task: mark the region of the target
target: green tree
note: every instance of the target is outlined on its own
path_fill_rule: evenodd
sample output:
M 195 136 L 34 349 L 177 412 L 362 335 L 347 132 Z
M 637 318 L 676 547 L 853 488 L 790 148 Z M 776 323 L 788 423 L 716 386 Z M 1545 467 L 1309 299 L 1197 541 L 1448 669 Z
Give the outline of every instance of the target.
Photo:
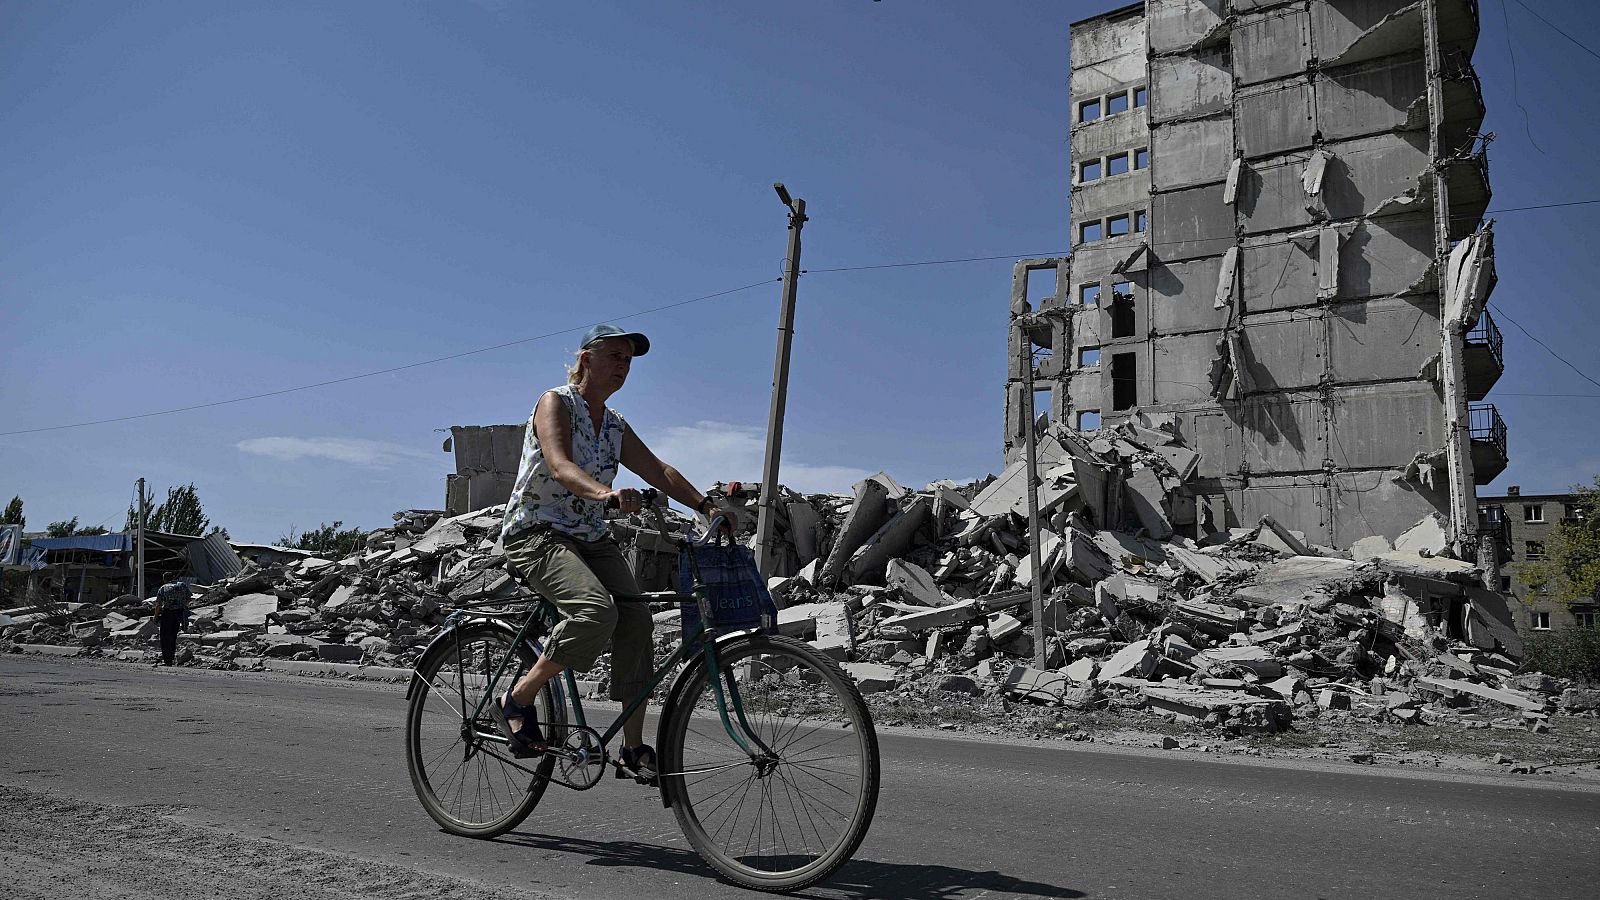
M 1596 476 L 1592 486 L 1574 486 L 1576 517 L 1565 517 L 1553 527 L 1545 541 L 1545 559 L 1523 563 L 1519 573 L 1529 585 L 1533 596 L 1554 600 L 1568 606 L 1594 599 L 1600 589 L 1600 476 Z
M 20 496 L 14 496 L 0 516 L 0 525 L 6 525 L 13 524 L 25 526 L 25 517 L 23 511 L 23 502 Z
M 356 527 L 341 530 L 342 521 L 336 521 L 330 525 L 324 522 L 316 529 L 297 534 L 293 527 L 277 541 L 278 546 L 312 552 L 322 557 L 335 559 L 345 557 L 364 549 L 367 533 Z
M 205 535 L 210 521 L 205 515 L 194 484 L 190 484 L 180 487 L 169 487 L 166 501 L 154 507 L 145 523 L 146 529 L 168 533 L 199 536 Z M 124 531 L 131 532 L 137 528 L 137 515 L 134 503 L 130 503 L 125 522 Z
M 53 538 L 90 535 L 99 535 L 108 533 L 106 528 L 98 526 L 79 527 L 78 519 L 75 515 L 71 520 L 52 522 L 47 527 L 47 536 Z

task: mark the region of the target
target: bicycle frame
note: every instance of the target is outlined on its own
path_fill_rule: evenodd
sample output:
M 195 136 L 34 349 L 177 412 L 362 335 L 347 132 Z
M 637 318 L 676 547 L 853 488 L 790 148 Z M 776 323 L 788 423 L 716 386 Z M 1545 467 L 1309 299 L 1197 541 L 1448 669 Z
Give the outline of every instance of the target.
M 722 667 L 717 656 L 717 641 L 742 632 L 707 637 L 707 622 L 714 622 L 704 592 L 697 591 L 690 595 L 667 595 L 661 599 L 693 597 L 701 612 L 699 627 L 655 669 L 645 686 L 624 708 L 599 738 L 602 748 L 608 744 L 674 668 L 698 652 L 704 657 L 722 725 L 732 740 L 755 761 L 776 757 L 776 753 L 762 741 L 747 721 L 736 681 Z M 513 648 L 525 642 L 537 647 L 527 636 L 535 622 L 553 627 L 561 618 L 555 606 L 548 599 L 540 597 L 537 606 L 525 618 L 512 641 Z M 574 673 L 569 669 L 562 672 L 576 726 L 587 729 L 588 725 Z M 509 653 L 502 658 L 467 720 L 477 722 L 492 699 L 490 686 L 498 683 L 513 655 Z M 509 745 L 508 739 L 497 731 L 487 732 L 473 727 L 474 738 Z M 436 640 L 441 640 L 458 626 L 466 610 L 458 608 L 447 620 L 449 626 Z M 467 706 L 465 683 L 458 682 L 460 709 L 465 711 Z M 506 620 L 511 616 L 479 613 L 484 617 Z M 456 644 L 458 670 L 465 670 L 459 655 L 461 647 Z M 650 600 L 623 599 L 617 602 L 646 602 Z

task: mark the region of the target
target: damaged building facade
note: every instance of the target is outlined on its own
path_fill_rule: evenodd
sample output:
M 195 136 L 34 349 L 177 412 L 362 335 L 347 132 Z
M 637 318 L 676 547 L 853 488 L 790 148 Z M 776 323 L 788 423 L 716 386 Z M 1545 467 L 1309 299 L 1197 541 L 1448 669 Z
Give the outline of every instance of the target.
M 1316 543 L 1342 549 L 1371 534 L 1393 539 L 1423 517 L 1438 514 L 1458 555 L 1477 552 L 1475 486 L 1490 482 L 1506 465 L 1506 426 L 1484 398 L 1503 368 L 1500 334 L 1484 308 L 1494 280 L 1482 99 L 1470 60 L 1479 30 L 1475 0 L 1150 0 L 1074 23 L 1070 29 L 1071 255 L 1017 261 L 1013 278 L 1005 433 L 1008 462 L 1021 456 L 1030 413 L 1086 431 L 1129 421 L 1170 430 L 1201 457 L 1188 502 L 1169 511 L 1180 532 L 1197 536 L 1270 516 Z

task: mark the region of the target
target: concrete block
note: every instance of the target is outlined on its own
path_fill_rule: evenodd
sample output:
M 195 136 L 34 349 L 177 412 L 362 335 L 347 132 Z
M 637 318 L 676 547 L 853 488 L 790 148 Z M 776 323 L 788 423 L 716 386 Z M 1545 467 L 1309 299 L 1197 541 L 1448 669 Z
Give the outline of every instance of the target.
M 1059 673 L 1037 670 L 1027 666 L 1015 665 L 1005 677 L 1004 690 L 1010 695 L 1039 702 L 1058 703 L 1069 685 L 1064 675 Z
M 854 680 L 863 694 L 880 692 L 893 689 L 898 677 L 895 668 L 886 665 L 871 663 L 846 663 L 842 666 Z
M 1062 670 L 1063 674 L 1071 681 L 1078 684 L 1092 683 L 1098 668 L 1097 660 L 1086 658 L 1079 658 Z
M 886 584 L 891 588 L 897 588 L 906 601 L 932 607 L 944 605 L 950 602 L 937 585 L 931 575 L 919 566 L 900 559 L 894 559 L 887 562 L 886 575 Z
M 881 622 L 882 627 L 899 626 L 915 632 L 937 627 L 963 624 L 978 617 L 980 613 L 975 600 L 967 600 L 946 606 L 933 608 L 923 612 L 915 612 L 892 617 Z
M 1023 624 L 1019 619 L 1004 613 L 998 613 L 989 617 L 987 631 L 992 642 L 999 643 L 1009 640 L 1013 637 L 1022 633 Z
M 322 644 L 315 647 L 319 659 L 328 662 L 359 662 L 363 657 L 363 648 L 355 645 L 333 644 Z
M 1348 710 L 1351 706 L 1351 701 L 1348 693 L 1330 688 L 1323 688 L 1318 694 L 1317 701 L 1320 708 L 1332 710 Z
M 1123 676 L 1131 676 L 1143 678 L 1153 674 L 1160 659 L 1159 655 L 1151 650 L 1148 640 L 1140 640 L 1129 644 L 1117 652 L 1102 664 L 1100 670 L 1095 677 L 1097 682 L 1104 682 Z

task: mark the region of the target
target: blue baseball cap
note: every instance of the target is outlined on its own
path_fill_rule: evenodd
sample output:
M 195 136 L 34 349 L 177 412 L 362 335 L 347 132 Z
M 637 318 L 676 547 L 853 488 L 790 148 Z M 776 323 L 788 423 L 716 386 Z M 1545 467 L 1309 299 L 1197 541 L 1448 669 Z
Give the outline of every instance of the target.
M 590 328 L 584 335 L 580 343 L 580 349 L 586 349 L 597 342 L 606 339 L 620 337 L 629 339 L 632 344 L 635 357 L 642 356 L 648 353 L 650 345 L 649 339 L 642 333 L 625 331 L 618 326 L 607 324 L 597 324 Z

